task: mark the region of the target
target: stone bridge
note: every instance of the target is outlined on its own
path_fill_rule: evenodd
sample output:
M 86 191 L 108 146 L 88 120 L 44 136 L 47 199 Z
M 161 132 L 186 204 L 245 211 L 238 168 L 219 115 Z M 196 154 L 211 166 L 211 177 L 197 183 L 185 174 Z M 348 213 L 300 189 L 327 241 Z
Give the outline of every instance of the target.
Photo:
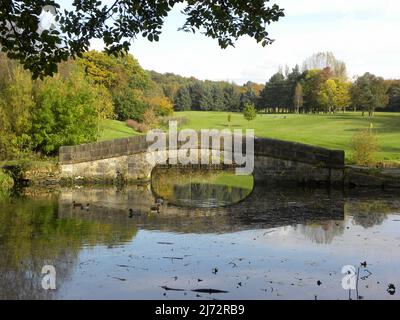
M 256 184 L 302 185 L 343 185 L 345 165 L 343 151 L 336 151 L 298 143 L 262 138 L 255 138 L 254 145 L 254 167 L 253 176 Z M 151 177 L 151 172 L 157 164 L 148 161 L 150 143 L 146 141 L 146 136 L 140 136 L 132 137 L 82 145 L 61 147 L 59 153 L 59 160 L 62 178 L 71 179 L 82 178 L 93 181 L 110 181 L 120 177 L 130 181 L 149 181 Z M 182 150 L 183 143 L 178 143 L 175 149 L 186 152 L 189 150 Z M 246 139 L 243 137 L 242 152 L 246 153 Z M 214 144 L 210 144 L 209 149 L 213 149 Z

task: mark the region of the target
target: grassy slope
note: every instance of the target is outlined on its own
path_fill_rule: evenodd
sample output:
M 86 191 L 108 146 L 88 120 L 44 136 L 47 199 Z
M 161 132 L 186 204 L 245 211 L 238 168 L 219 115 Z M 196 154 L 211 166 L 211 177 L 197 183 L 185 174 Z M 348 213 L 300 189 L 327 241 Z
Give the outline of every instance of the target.
M 99 141 L 109 140 L 113 139 L 129 137 L 130 136 L 136 135 L 140 134 L 138 133 L 126 125 L 126 123 L 115 120 L 106 120 L 104 121 L 103 121 L 100 128 L 101 128 L 101 134 L 99 138 Z
M 351 113 L 331 115 L 258 115 L 256 119 L 249 122 L 244 119 L 242 114 L 232 113 L 232 120 L 229 127 L 227 121 L 228 113 L 218 112 L 176 112 L 175 117 L 188 117 L 189 123 L 184 128 L 202 129 L 213 128 L 222 129 L 227 128 L 234 129 L 247 128 L 254 129 L 257 136 L 273 138 L 292 141 L 334 149 L 345 150 L 347 159 L 352 158 L 349 145 L 352 136 L 357 130 L 370 127 L 371 122 L 374 126 L 374 130 L 378 135 L 380 150 L 377 160 L 393 160 L 400 161 L 400 113 L 377 113 L 373 118 L 363 117 L 358 113 Z M 105 140 L 125 137 L 139 134 L 121 122 L 107 119 L 102 126 L 104 130 L 100 139 Z
M 350 159 L 351 154 L 349 145 L 352 135 L 360 129 L 366 129 L 370 127 L 370 123 L 373 123 L 375 133 L 378 135 L 380 150 L 378 155 L 379 160 L 400 160 L 400 113 L 377 113 L 373 118 L 363 117 L 358 113 L 345 113 L 347 114 L 325 115 L 258 115 L 256 119 L 249 122 L 245 120 L 241 114 L 232 114 L 231 129 L 247 128 L 255 130 L 255 134 L 260 137 L 267 137 L 297 142 L 324 147 L 331 149 L 346 150 L 347 159 Z M 229 128 L 227 120 L 227 113 L 215 112 L 178 112 L 175 116 L 185 116 L 191 121 L 184 127 L 196 129 L 216 128 L 218 129 Z

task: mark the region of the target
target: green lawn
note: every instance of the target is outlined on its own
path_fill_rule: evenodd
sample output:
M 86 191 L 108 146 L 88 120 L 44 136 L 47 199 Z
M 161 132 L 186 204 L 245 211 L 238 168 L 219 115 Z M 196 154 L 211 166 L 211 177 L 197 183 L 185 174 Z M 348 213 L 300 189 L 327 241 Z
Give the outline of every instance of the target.
M 351 160 L 350 143 L 352 135 L 359 130 L 369 128 L 372 123 L 379 142 L 380 150 L 377 156 L 378 160 L 391 160 L 400 161 L 400 113 L 378 113 L 372 118 L 362 117 L 360 113 L 351 113 L 331 115 L 258 115 L 256 119 L 249 122 L 244 119 L 242 114 L 232 112 L 232 121 L 228 126 L 228 113 L 220 112 L 191 112 L 176 112 L 175 117 L 187 117 L 189 121 L 183 128 L 191 128 L 196 130 L 212 128 L 221 129 L 227 128 L 234 129 L 247 128 L 254 129 L 256 136 L 273 138 L 297 142 L 324 147 L 331 149 L 346 150 L 346 159 Z M 104 131 L 101 140 L 117 138 L 138 134 L 121 122 L 115 121 L 107 121 L 104 125 Z
M 140 134 L 135 131 L 126 125 L 126 123 L 124 122 L 119 121 L 115 120 L 107 120 L 103 121 L 100 127 L 101 131 L 101 134 L 98 141 L 102 141 L 114 139 L 123 138 Z
M 216 112 L 177 112 L 176 116 L 186 116 L 190 121 L 185 127 L 189 128 L 198 129 L 215 128 L 219 129 L 228 128 L 234 129 L 239 128 L 247 128 L 254 129 L 256 136 L 273 138 L 297 142 L 324 147 L 331 149 L 346 150 L 346 159 L 350 160 L 351 156 L 350 146 L 349 146 L 352 135 L 359 130 L 369 128 L 371 123 L 378 138 L 380 150 L 377 156 L 378 160 L 400 160 L 400 113 L 376 113 L 374 118 L 362 117 L 360 113 L 352 113 L 329 115 L 258 115 L 256 119 L 250 122 L 244 119 L 242 114 L 232 114 L 232 119 L 230 127 L 228 124 L 228 113 Z

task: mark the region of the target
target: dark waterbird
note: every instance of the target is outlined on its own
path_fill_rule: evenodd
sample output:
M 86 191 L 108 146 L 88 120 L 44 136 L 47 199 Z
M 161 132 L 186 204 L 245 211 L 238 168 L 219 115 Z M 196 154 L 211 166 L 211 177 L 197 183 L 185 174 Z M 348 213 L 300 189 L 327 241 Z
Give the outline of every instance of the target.
M 73 206 L 74 210 L 76 208 L 81 208 L 84 206 L 80 203 L 76 203 L 74 200 L 73 202 Z
M 189 291 L 197 293 L 203 293 L 214 294 L 225 293 L 229 293 L 228 291 L 213 289 L 192 289 L 194 290 L 189 290 Z M 167 291 L 177 291 L 181 292 L 188 291 L 188 290 L 177 288 L 173 288 L 166 286 L 161 286 L 161 288 Z
M 138 212 L 136 212 L 132 209 L 129 209 L 129 218 L 138 217 L 142 215 Z
M 161 288 L 167 291 L 186 291 L 183 289 L 171 288 L 166 286 L 161 286 Z
M 83 206 L 81 206 L 81 210 L 91 211 L 90 210 L 90 204 L 88 203 L 87 202 L 86 206 L 81 205 Z
M 215 294 L 220 293 L 228 293 L 228 291 L 213 289 L 194 289 L 196 290 L 191 290 L 192 292 L 201 293 Z

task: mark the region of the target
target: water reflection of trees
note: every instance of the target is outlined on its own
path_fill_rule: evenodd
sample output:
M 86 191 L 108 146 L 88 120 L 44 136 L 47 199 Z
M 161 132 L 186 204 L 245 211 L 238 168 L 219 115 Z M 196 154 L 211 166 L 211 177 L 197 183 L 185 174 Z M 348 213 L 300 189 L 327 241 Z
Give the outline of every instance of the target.
M 307 239 L 318 244 L 329 244 L 333 241 L 335 237 L 342 235 L 344 231 L 344 221 L 337 221 L 329 220 L 331 221 L 319 222 L 318 224 L 312 223 L 304 225 L 296 225 L 296 229 L 305 235 Z
M 371 228 L 375 226 L 380 225 L 386 220 L 389 214 L 398 213 L 400 206 L 400 201 L 386 193 L 381 193 L 382 199 L 376 200 L 371 200 L 371 197 L 376 197 L 376 194 L 366 193 L 360 194 L 358 198 L 352 197 L 346 199 L 344 203 L 344 208 L 345 216 L 348 216 L 352 218 L 352 223 L 367 228 Z M 318 224 L 310 223 L 296 226 L 297 230 L 303 233 L 306 237 L 314 242 L 321 244 L 330 244 L 336 236 L 341 235 L 344 231 L 346 221 L 331 221 L 319 222 Z
M 76 217 L 60 218 L 58 210 L 58 200 L 56 196 L 43 199 L 21 198 L 9 200 L 3 200 L 0 204 L 1 209 L 0 216 L 0 299 L 50 299 L 54 297 L 54 292 L 43 290 L 41 286 L 42 277 L 41 270 L 44 265 L 53 265 L 57 272 L 57 286 L 61 285 L 68 276 L 75 264 L 79 252 L 84 245 L 92 245 L 101 244 L 112 245 L 118 242 L 130 240 L 136 234 L 136 229 L 125 230 L 121 227 L 96 221 L 89 221 L 85 219 Z
M 399 211 L 400 203 L 391 197 L 371 201 L 372 195 L 344 196 L 341 191 L 288 189 L 281 190 L 258 187 L 243 201 L 227 207 L 219 208 L 182 208 L 168 204 L 164 206 L 159 214 L 149 214 L 149 209 L 155 202 L 150 186 L 130 186 L 121 190 L 110 187 L 100 188 L 64 189 L 58 194 L 45 198 L 38 195 L 30 198 L 2 199 L 0 205 L 0 299 L 19 298 L 43 299 L 53 298 L 52 294 L 41 289 L 41 268 L 47 264 L 55 265 L 57 272 L 58 286 L 68 278 L 76 264 L 79 252 L 84 245 L 94 246 L 100 244 L 112 246 L 132 240 L 136 233 L 137 228 L 169 232 L 190 233 L 224 233 L 257 229 L 267 229 L 293 225 L 310 240 L 317 243 L 327 244 L 344 232 L 345 214 L 353 217 L 353 222 L 366 228 L 383 222 L 389 213 Z M 234 185 L 228 186 L 228 191 L 214 189 L 199 183 L 193 191 L 199 195 L 224 199 L 236 192 Z M 90 203 L 90 212 L 74 208 L 72 202 Z M 185 190 L 178 187 L 170 191 L 181 197 L 187 197 Z M 132 209 L 141 216 L 129 219 L 128 209 Z M 189 197 L 194 198 L 192 189 Z M 237 196 L 243 195 L 239 191 Z
M 381 225 L 387 218 L 388 214 L 399 212 L 400 202 L 393 199 L 382 199 L 378 200 L 364 199 L 354 199 L 350 200 L 346 203 L 345 210 L 346 214 L 352 216 L 354 224 L 359 225 L 365 228 L 370 228 L 376 225 Z

